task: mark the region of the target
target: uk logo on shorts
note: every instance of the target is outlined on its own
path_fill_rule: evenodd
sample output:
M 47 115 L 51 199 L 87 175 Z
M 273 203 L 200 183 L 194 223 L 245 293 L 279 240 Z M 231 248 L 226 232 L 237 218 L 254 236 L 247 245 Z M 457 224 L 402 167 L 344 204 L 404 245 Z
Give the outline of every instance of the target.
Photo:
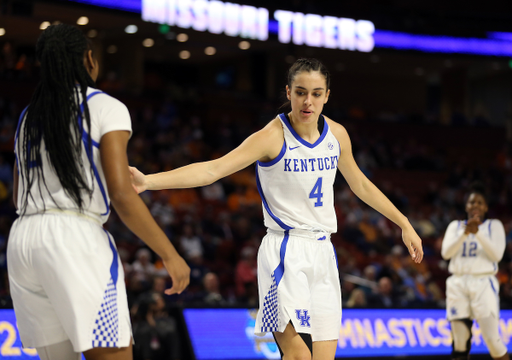
M 299 309 L 296 309 L 296 315 L 298 320 L 300 320 L 300 326 L 305 327 L 305 326 L 310 327 L 311 327 L 310 322 L 310 317 L 308 314 L 308 310 L 304 309 L 303 310 Z

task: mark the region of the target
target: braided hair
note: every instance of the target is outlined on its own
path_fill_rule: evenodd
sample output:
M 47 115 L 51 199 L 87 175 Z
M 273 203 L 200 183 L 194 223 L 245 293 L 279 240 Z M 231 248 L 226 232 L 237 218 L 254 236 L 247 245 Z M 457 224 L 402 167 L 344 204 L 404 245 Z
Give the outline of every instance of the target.
M 40 191 L 42 182 L 49 193 L 41 165 L 41 143 L 43 139 L 47 158 L 66 193 L 82 212 L 84 205 L 82 190 L 91 196 L 93 191 L 89 186 L 85 177 L 85 167 L 82 157 L 82 135 L 85 125 L 89 130 L 91 123 L 89 110 L 86 99 L 87 88 L 96 86 L 84 65 L 84 55 L 93 48 L 81 31 L 72 25 L 61 24 L 48 27 L 37 40 L 36 55 L 41 64 L 40 79 L 26 112 L 26 116 L 19 130 L 23 135 L 23 141 L 17 142 L 18 154 L 23 154 L 21 159 L 22 165 L 20 174 L 27 187 L 24 192 L 23 207 L 25 213 L 29 197 L 33 199 L 31 188 L 37 177 Z M 92 143 L 89 132 L 86 152 L 92 155 Z M 80 92 L 83 100 L 83 117 L 78 102 Z M 92 174 L 93 170 L 91 162 L 89 170 Z M 79 121 L 80 116 L 84 121 Z

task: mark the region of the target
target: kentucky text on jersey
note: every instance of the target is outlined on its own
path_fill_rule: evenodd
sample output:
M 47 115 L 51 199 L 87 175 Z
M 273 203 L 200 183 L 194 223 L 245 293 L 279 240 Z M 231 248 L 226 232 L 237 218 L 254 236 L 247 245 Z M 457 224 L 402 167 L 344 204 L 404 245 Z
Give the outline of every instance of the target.
M 331 156 L 329 157 L 320 158 L 298 159 L 284 159 L 284 172 L 298 172 L 319 171 L 328 170 L 337 168 L 338 156 Z

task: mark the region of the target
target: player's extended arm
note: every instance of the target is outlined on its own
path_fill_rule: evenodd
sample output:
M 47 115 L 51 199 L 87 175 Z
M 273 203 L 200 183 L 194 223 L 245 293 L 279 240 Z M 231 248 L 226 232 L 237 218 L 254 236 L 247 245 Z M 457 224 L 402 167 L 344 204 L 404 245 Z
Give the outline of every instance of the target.
M 408 220 L 391 202 L 361 171 L 354 160 L 350 138 L 344 127 L 332 121 L 328 121 L 331 130 L 338 140 L 342 149 L 339 162 L 338 167 L 353 192 L 363 201 L 399 226 L 402 230 L 402 234 L 403 240 L 415 262 L 420 263 L 423 257 L 423 252 L 421 240 Z
M 464 231 L 461 236 L 457 236 L 457 230 L 458 226 L 465 226 L 459 224 L 459 221 L 452 221 L 449 225 L 445 233 L 442 244 L 441 255 L 443 259 L 448 260 L 452 258 L 459 250 L 463 242 L 467 239 L 468 235 Z
M 144 175 L 139 171 L 131 166 L 130 171 L 132 175 L 132 184 L 138 193 L 148 190 L 174 189 L 206 186 L 216 181 L 248 166 L 257 160 L 266 159 L 271 160 L 277 156 L 282 147 L 283 141 L 282 128 L 274 120 L 266 126 L 266 127 L 250 136 L 246 139 L 236 148 L 222 157 L 214 160 L 203 162 L 194 163 L 180 168 L 156 174 Z
M 475 236 L 481 245 L 483 249 L 487 255 L 491 260 L 495 262 L 499 262 L 502 258 L 505 250 L 506 245 L 506 241 L 505 232 L 503 225 L 500 220 L 492 220 L 491 225 L 491 238 L 487 237 L 479 230 L 475 235 Z
M 109 195 L 112 203 L 119 216 L 126 226 L 156 252 L 162 259 L 167 270 L 173 281 L 173 285 L 170 290 L 166 290 L 166 294 L 180 293 L 188 286 L 190 278 L 190 269 L 153 218 L 141 198 L 133 191 L 131 183 L 126 152 L 129 135 L 128 131 L 111 131 L 102 136 L 100 143 L 100 152 L 102 167 L 104 169 Z

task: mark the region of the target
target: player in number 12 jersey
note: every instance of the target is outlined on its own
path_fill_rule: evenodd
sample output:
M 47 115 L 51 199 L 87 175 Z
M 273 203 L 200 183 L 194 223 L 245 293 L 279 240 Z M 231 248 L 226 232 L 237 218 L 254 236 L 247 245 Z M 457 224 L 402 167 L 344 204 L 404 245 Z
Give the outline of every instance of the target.
M 478 322 L 484 339 L 491 355 L 494 359 L 509 360 L 507 349 L 503 343 L 498 330 L 499 322 L 499 283 L 495 275 L 499 269 L 497 265 L 503 256 L 505 248 L 505 233 L 503 225 L 499 219 L 485 219 L 488 208 L 484 186 L 479 183 L 474 183 L 470 189 L 466 204 L 466 211 L 469 219 L 464 221 L 456 220 L 451 222 L 446 231 L 442 245 L 442 258 L 450 260 L 449 271 L 452 275 L 446 280 L 447 312 L 447 317 L 451 324 L 453 339 L 453 346 L 452 359 L 461 360 L 469 359 L 469 354 L 471 342 L 471 330 L 474 319 Z

